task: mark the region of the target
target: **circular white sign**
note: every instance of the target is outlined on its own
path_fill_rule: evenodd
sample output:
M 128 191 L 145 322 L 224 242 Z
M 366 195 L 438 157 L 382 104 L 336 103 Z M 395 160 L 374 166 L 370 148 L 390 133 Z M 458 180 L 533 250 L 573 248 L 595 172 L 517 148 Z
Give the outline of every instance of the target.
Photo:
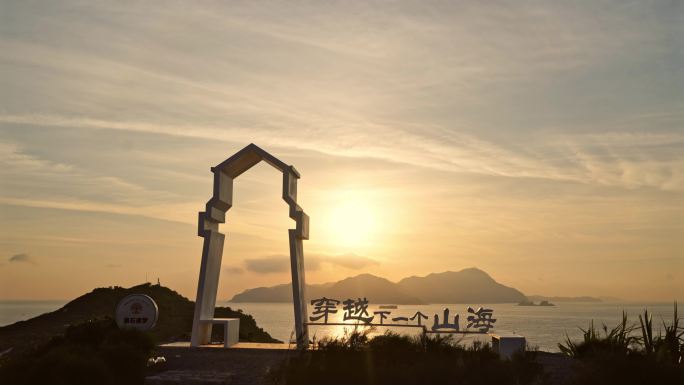
M 153 299 L 147 295 L 141 294 L 131 294 L 122 299 L 118 304 L 116 308 L 116 322 L 119 328 L 129 328 L 144 331 L 152 329 L 156 324 L 158 316 L 158 309 L 157 305 Z

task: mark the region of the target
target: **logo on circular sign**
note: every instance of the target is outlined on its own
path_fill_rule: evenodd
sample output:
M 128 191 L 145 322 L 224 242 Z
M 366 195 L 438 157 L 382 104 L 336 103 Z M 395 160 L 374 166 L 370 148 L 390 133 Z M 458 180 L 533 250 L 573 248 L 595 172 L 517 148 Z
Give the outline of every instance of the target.
M 145 331 L 152 329 L 156 324 L 158 316 L 158 307 L 154 300 L 149 296 L 142 294 L 131 294 L 122 299 L 118 304 L 116 310 L 116 322 L 119 328 L 127 328 Z

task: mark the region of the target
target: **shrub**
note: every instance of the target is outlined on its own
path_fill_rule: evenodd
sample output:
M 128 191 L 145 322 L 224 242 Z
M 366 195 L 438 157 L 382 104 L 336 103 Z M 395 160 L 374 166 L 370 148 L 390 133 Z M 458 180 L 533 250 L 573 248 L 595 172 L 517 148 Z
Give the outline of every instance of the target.
M 0 383 L 19 385 L 48 384 L 62 385 L 99 384 L 108 385 L 143 384 L 145 364 L 154 346 L 152 339 L 147 334 L 131 330 L 119 330 L 111 319 L 104 319 L 68 327 L 63 336 L 53 338 L 48 343 L 16 357 L 11 358 L 0 367 Z

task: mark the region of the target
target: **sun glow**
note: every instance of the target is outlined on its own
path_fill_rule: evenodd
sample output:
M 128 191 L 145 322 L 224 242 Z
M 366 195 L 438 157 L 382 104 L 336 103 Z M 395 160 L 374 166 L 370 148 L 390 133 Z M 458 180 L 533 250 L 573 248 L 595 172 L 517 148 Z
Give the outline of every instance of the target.
M 349 193 L 343 195 L 330 207 L 326 217 L 325 226 L 326 237 L 330 243 L 338 247 L 343 247 L 347 249 L 362 247 L 372 240 L 377 230 L 377 212 L 374 205 L 370 202 L 368 198 L 358 194 Z M 350 250 L 337 250 L 341 252 Z

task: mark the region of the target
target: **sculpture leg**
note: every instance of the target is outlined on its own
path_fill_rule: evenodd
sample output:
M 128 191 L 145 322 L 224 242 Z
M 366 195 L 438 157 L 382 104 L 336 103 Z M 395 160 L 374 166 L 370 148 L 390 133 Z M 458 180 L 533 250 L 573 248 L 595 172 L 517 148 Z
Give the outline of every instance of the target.
M 197 346 L 208 343 L 210 339 L 212 327 L 211 323 L 204 323 L 199 321 L 204 320 L 210 320 L 214 318 L 215 305 L 219 280 L 225 235 L 214 231 L 209 231 L 204 238 L 203 251 L 198 283 L 197 297 L 196 297 L 191 340 L 191 346 Z
M 307 349 L 309 341 L 307 322 L 307 306 L 305 294 L 305 277 L 302 240 L 296 237 L 296 230 L 289 230 L 290 253 L 292 278 L 293 298 L 295 321 L 295 331 L 297 342 L 298 349 Z

